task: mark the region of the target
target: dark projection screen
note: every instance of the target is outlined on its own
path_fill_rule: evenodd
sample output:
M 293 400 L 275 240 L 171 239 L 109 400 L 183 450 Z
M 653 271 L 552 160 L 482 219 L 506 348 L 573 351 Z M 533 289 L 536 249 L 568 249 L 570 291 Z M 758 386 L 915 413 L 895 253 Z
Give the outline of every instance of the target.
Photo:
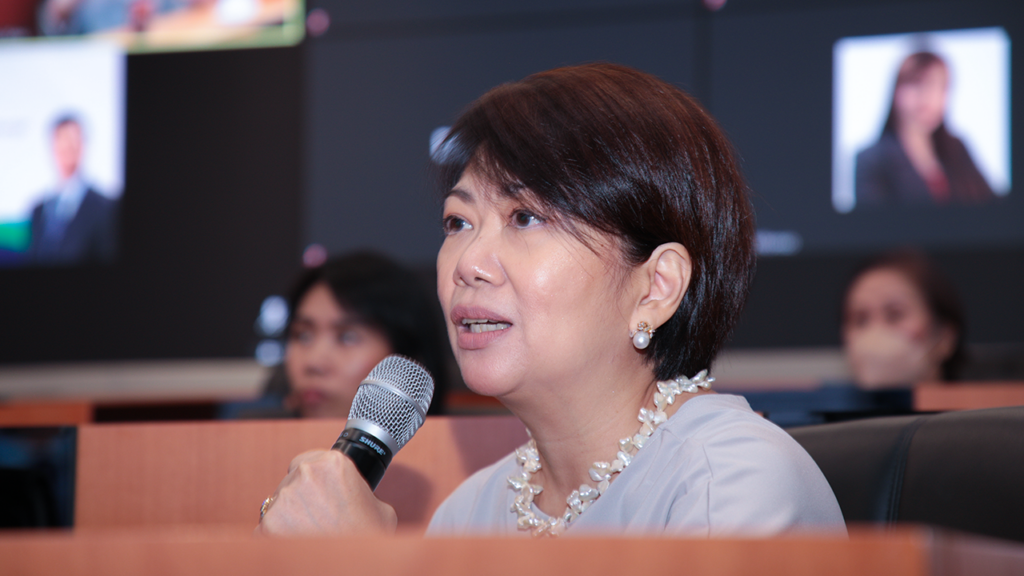
M 733 140 L 753 192 L 763 253 L 751 297 L 732 344 L 741 347 L 838 345 L 838 308 L 843 286 L 857 262 L 884 249 L 913 245 L 928 251 L 959 288 L 969 315 L 968 340 L 975 343 L 1024 342 L 1024 192 L 1012 177 L 1020 174 L 1023 5 L 1018 0 L 729 0 L 721 10 L 710 13 L 699 0 L 664 2 L 558 0 L 518 2 L 441 0 L 352 3 L 337 0 L 310 0 L 305 7 L 329 15 L 330 27 L 295 47 L 234 51 L 129 55 L 126 68 L 125 169 L 119 258 L 113 265 L 52 269 L 1 269 L 3 342 L 0 363 L 249 356 L 257 340 L 252 328 L 264 296 L 283 293 L 300 267 L 303 248 L 317 242 L 333 253 L 370 246 L 429 273 L 440 241 L 439 205 L 430 181 L 429 136 L 490 87 L 556 66 L 598 60 L 620 62 L 658 75 L 698 96 Z M 991 28 L 1005 31 L 1009 77 L 1009 188 L 997 200 L 976 205 L 894 206 L 876 210 L 837 211 L 832 197 L 836 45 L 843 39 Z

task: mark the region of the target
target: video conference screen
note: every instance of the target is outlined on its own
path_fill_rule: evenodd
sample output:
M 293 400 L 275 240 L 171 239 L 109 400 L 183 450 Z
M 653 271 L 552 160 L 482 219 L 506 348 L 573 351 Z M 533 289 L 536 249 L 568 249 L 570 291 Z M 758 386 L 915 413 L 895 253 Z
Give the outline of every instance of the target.
M 57 37 L 86 37 L 116 43 L 129 52 L 144 52 L 293 45 L 303 38 L 305 21 L 303 0 L 4 0 L 0 10 L 0 38 Z
M 118 254 L 119 206 L 125 178 L 125 55 L 118 45 L 100 42 L 69 41 L 52 43 L 0 43 L 0 74 L 5 88 L 0 91 L 0 266 L 40 266 L 114 263 Z
M 838 41 L 834 48 L 833 206 L 838 213 L 898 206 L 948 207 L 993 205 L 1010 193 L 1010 39 L 1003 27 L 845 38 Z
M 888 250 L 910 247 L 933 252 L 985 251 L 1024 247 L 1024 197 L 1013 188 L 1013 168 L 1020 156 L 1012 147 L 1021 135 L 1012 113 L 1019 98 L 1011 83 L 1021 75 L 1016 41 L 1022 32 L 1024 5 L 1006 0 L 982 2 L 852 3 L 821 4 L 814 9 L 738 10 L 727 16 L 731 3 L 722 11 L 712 52 L 712 85 L 709 105 L 739 150 L 754 196 L 762 255 L 782 257 L 794 256 L 862 258 Z

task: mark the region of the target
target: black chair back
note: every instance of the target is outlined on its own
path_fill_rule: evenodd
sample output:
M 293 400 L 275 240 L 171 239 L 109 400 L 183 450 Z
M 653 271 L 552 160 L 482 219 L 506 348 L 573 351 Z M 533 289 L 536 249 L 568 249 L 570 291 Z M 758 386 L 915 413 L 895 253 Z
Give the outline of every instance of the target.
M 1024 406 L 923 415 L 886 417 L 794 428 L 788 430 L 816 461 L 832 487 L 847 522 L 871 522 L 887 524 L 902 522 L 922 523 L 1024 542 Z

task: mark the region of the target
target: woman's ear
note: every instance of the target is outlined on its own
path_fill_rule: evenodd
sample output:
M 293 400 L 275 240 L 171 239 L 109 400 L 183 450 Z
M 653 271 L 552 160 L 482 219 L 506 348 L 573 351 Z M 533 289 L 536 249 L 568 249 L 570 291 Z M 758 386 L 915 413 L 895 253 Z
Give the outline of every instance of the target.
M 942 323 L 935 327 L 935 338 L 931 353 L 932 359 L 941 365 L 954 354 L 957 340 L 957 332 L 953 327 L 948 324 Z
M 638 274 L 640 297 L 631 322 L 631 329 L 641 321 L 645 321 L 656 329 L 670 319 L 678 308 L 688 288 L 692 275 L 692 261 L 686 248 L 681 244 L 672 242 L 660 245 L 652 253 L 648 260 L 641 265 Z

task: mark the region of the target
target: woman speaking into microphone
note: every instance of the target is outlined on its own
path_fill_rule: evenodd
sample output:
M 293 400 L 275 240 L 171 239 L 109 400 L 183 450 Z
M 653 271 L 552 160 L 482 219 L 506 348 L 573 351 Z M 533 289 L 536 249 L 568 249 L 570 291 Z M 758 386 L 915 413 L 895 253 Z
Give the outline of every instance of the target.
M 754 270 L 754 215 L 732 149 L 712 118 L 686 93 L 645 73 L 609 63 L 554 69 L 490 90 L 459 117 L 440 149 L 440 182 L 445 194 L 442 222 L 445 238 L 437 259 L 438 294 L 447 322 L 448 335 L 465 382 L 474 392 L 496 397 L 526 425 L 530 443 L 466 480 L 436 511 L 427 535 L 512 535 L 663 534 L 696 536 L 767 535 L 796 530 L 846 530 L 831 488 L 810 457 L 788 434 L 751 411 L 743 398 L 713 393 L 707 370 L 730 333 L 743 306 Z M 319 451 L 298 456 L 257 531 L 270 534 L 394 531 L 395 512 L 376 498 L 348 460 L 337 452 Z

